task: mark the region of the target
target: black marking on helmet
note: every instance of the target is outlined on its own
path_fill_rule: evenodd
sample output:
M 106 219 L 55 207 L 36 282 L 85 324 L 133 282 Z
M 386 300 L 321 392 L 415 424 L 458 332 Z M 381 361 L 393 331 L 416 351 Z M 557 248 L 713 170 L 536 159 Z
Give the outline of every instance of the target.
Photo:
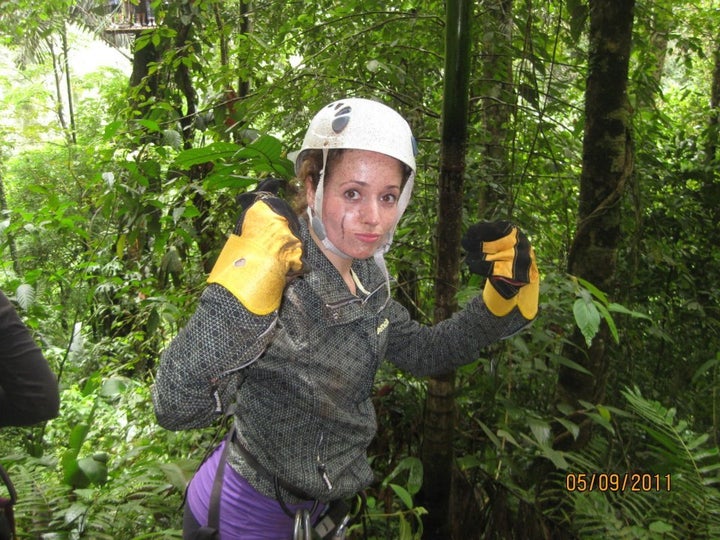
M 335 118 L 332 123 L 332 128 L 334 132 L 339 134 L 347 125 L 349 121 L 349 116 L 340 116 L 342 117 Z
M 332 122 L 332 128 L 335 133 L 339 133 L 343 131 L 349 122 L 352 109 L 350 106 L 345 106 L 340 110 L 336 113 L 335 118 Z

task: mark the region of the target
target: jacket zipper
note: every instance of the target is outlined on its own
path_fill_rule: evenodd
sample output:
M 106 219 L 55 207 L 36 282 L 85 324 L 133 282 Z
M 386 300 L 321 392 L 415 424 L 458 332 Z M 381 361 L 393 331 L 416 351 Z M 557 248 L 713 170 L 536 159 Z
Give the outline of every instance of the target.
M 327 465 L 322 461 L 321 456 L 321 450 L 324 436 L 321 432 L 317 447 L 317 470 L 329 492 L 333 490 L 333 486 L 330 480 L 327 469 Z

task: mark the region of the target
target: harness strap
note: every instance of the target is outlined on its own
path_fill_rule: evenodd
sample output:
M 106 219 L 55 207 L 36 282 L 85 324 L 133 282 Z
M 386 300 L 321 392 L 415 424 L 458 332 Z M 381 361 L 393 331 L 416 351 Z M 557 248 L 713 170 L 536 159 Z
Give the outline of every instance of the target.
M 235 428 L 234 423 L 228 433 L 220 458 L 216 474 L 213 483 L 208 511 L 208 527 L 215 530 L 219 530 L 220 508 L 220 501 L 223 483 L 227 453 L 234 436 Z
M 0 466 L 0 478 L 7 489 L 9 494 L 10 500 L 10 504 L 13 505 L 17 502 L 17 494 L 13 484 L 10 479 L 8 474 L 2 466 Z
M 16 537 L 15 532 L 15 523 L 13 510 L 13 506 L 17 501 L 17 494 L 7 472 L 0 465 L 0 478 L 7 489 L 10 499 L 0 497 L 0 539 L 5 540 L 12 540 Z

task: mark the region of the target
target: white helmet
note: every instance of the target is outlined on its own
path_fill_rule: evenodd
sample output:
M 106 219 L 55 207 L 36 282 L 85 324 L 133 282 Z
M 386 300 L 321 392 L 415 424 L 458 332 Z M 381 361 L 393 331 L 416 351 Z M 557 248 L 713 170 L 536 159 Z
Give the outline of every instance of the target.
M 403 117 L 390 107 L 372 100 L 359 98 L 347 98 L 331 103 L 318 112 L 311 122 L 305 135 L 301 150 L 295 165 L 297 174 L 300 164 L 302 151 L 310 149 L 350 149 L 375 151 L 395 158 L 408 166 L 414 173 L 416 169 L 415 157 L 417 149 L 410 127 Z

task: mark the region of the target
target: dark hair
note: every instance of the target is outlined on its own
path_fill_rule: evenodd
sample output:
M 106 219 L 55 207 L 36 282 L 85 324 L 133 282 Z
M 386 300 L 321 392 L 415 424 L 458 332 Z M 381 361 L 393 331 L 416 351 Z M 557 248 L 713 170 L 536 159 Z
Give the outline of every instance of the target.
M 317 189 L 322 168 L 323 158 L 322 150 L 318 149 L 309 149 L 303 151 L 298 158 L 300 161 L 300 166 L 296 177 L 291 183 L 291 190 L 292 204 L 295 211 L 300 214 L 306 211 L 308 204 L 306 197 L 306 190 L 305 179 L 310 176 L 313 187 Z M 339 161 L 344 153 L 345 149 L 329 149 L 327 158 L 325 176 L 328 177 L 335 164 Z

